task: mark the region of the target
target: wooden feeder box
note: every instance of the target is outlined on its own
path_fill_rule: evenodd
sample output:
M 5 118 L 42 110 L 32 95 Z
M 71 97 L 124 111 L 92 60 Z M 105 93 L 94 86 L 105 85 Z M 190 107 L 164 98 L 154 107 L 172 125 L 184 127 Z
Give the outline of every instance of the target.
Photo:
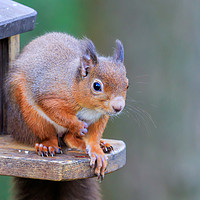
M 35 152 L 34 147 L 26 146 L 18 143 L 13 140 L 11 136 L 6 135 L 7 125 L 9 120 L 6 116 L 6 106 L 3 95 L 3 81 L 6 73 L 9 67 L 9 63 L 17 57 L 19 53 L 19 34 L 29 31 L 33 29 L 37 13 L 35 10 L 10 0 L 0 0 L 0 129 L 1 133 L 0 140 L 0 175 L 49 180 L 58 181 L 79 179 L 93 177 L 94 176 L 94 171 L 89 165 L 90 160 L 89 156 L 82 152 L 74 150 L 64 150 L 64 154 L 58 155 L 54 157 L 40 157 Z M 124 166 L 126 161 L 126 148 L 123 141 L 115 140 L 105 140 L 113 146 L 114 150 L 109 154 L 107 154 L 108 158 L 108 166 L 106 170 L 106 174 L 112 172 Z

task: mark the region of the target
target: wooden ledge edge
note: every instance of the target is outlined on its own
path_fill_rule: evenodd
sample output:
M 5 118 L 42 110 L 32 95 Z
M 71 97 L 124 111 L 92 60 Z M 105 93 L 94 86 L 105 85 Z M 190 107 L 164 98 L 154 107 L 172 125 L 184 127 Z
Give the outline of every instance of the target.
M 0 136 L 0 175 L 21 177 L 26 178 L 40 179 L 44 180 L 59 181 L 66 181 L 94 177 L 94 171 L 89 165 L 90 160 L 89 156 L 82 152 L 74 150 L 64 150 L 64 154 L 58 154 L 54 157 L 41 157 L 36 154 L 33 147 L 24 146 L 12 140 L 11 136 Z M 119 140 L 115 140 L 103 139 L 112 145 L 114 149 L 110 154 L 107 154 L 108 160 L 108 165 L 105 174 L 113 172 L 121 168 L 125 165 L 126 161 L 126 146 L 124 142 Z

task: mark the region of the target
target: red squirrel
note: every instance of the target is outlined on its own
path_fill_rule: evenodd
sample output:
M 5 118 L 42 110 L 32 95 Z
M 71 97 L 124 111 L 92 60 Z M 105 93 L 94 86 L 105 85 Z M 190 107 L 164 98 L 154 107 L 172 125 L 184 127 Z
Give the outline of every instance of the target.
M 62 137 L 64 142 L 70 147 L 85 151 L 91 157 L 90 166 L 95 168 L 95 174 L 99 177 L 103 178 L 107 163 L 107 158 L 103 151 L 109 144 L 104 144 L 101 140 L 102 134 L 110 116 L 119 114 L 124 109 L 128 81 L 124 64 L 124 49 L 122 43 L 116 39 L 116 47 L 112 57 L 104 57 L 97 54 L 94 44 L 88 38 L 77 39 L 67 34 L 54 32 L 46 34 L 31 41 L 23 50 L 17 59 L 12 64 L 8 73 L 5 84 L 6 95 L 8 103 L 8 117 L 12 128 L 7 132 L 11 133 L 15 140 L 27 144 L 35 145 L 36 152 L 42 156 L 54 155 L 61 152 L 58 142 L 57 136 Z

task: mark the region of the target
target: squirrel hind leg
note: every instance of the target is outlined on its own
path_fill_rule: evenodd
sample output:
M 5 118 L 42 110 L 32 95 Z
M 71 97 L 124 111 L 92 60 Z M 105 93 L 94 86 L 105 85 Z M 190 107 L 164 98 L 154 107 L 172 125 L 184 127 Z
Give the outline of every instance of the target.
M 61 148 L 59 147 L 58 146 L 58 140 L 55 136 L 55 138 L 47 139 L 43 141 L 40 143 L 36 143 L 35 145 L 35 149 L 38 155 L 43 156 L 49 157 L 47 156 L 50 155 L 53 157 L 56 153 L 61 154 L 62 152 Z
M 64 139 L 65 144 L 69 147 L 71 148 L 75 148 L 79 150 L 85 151 L 86 150 L 86 146 L 85 143 L 81 138 L 77 137 L 73 134 L 68 132 L 69 133 L 65 134 Z

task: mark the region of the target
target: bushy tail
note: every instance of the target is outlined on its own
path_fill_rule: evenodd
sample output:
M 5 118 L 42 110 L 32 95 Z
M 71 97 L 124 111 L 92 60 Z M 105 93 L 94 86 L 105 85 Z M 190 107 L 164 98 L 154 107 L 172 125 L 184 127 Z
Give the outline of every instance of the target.
M 99 200 L 101 199 L 99 190 L 99 186 L 97 182 L 94 178 L 69 181 L 60 182 L 43 180 L 30 179 L 22 178 L 14 178 L 14 199 L 17 200 Z

